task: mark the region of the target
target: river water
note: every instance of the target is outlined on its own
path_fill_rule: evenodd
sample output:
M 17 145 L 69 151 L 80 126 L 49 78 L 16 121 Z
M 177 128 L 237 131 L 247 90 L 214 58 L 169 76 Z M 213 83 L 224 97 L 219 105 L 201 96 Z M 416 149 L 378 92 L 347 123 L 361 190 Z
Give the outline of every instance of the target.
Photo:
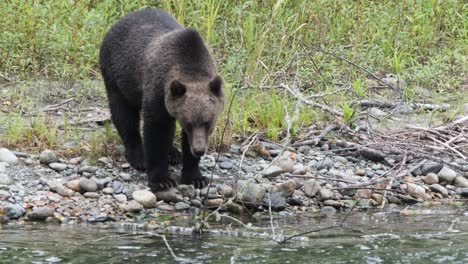
M 4 225 L 0 230 L 0 263 L 468 263 L 468 215 L 466 206 L 450 208 L 409 210 L 402 213 L 397 210 L 352 212 L 346 219 L 344 226 L 352 228 L 330 228 L 308 235 L 308 241 L 292 242 L 280 244 L 270 239 L 246 238 L 223 236 L 200 236 L 166 235 L 167 242 L 174 253 L 173 257 L 162 238 L 132 233 L 103 225 L 60 225 L 50 224 Z M 323 214 L 316 213 L 299 216 L 274 216 L 273 223 L 276 235 L 283 231 L 321 229 L 331 225 L 338 224 L 347 216 L 343 213 L 333 214 Z M 254 225 L 270 226 L 269 216 L 262 220 L 258 220 Z M 212 227 L 222 229 L 223 225 L 214 223 Z

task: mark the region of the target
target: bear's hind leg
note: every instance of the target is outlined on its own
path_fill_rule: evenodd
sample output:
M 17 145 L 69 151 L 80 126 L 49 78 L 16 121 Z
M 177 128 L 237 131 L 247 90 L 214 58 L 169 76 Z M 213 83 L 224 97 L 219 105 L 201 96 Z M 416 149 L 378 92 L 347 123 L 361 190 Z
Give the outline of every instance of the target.
M 115 89 L 110 90 L 108 86 L 108 95 L 111 114 L 111 118 L 122 140 L 125 147 L 125 155 L 128 162 L 136 169 L 141 170 L 145 170 L 144 161 L 144 157 L 141 137 L 140 132 L 140 111 L 139 109 L 128 104 L 122 94 Z
M 182 132 L 182 156 L 183 160 L 182 177 L 182 184 L 193 184 L 195 188 L 201 189 L 208 185 L 208 179 L 203 176 L 199 168 L 200 157 L 194 157 L 191 152 L 190 148 L 190 144 L 187 136 L 185 132 Z

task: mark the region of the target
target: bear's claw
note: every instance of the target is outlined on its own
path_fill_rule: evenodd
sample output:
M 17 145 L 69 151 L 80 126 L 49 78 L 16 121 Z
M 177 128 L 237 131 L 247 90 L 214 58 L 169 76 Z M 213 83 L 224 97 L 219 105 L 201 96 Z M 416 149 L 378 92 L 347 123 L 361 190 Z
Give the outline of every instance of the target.
M 181 163 L 182 161 L 182 155 L 181 151 L 180 151 L 174 146 L 172 146 L 169 151 L 169 163 L 172 165 L 176 165 Z
M 155 183 L 149 183 L 149 185 L 150 189 L 154 192 L 164 191 L 177 186 L 177 185 L 174 179 L 170 178 L 166 178 L 168 179 L 162 179 Z

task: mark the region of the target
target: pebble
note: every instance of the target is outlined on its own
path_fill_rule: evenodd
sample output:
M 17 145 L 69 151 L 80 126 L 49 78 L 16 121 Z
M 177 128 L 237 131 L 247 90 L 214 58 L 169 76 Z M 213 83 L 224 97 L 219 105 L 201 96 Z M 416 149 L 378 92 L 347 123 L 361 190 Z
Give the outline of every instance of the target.
M 207 202 L 207 206 L 210 208 L 216 207 L 214 208 L 216 208 L 221 206 L 224 202 L 225 201 L 221 198 L 217 198 L 213 199 L 209 199 Z
M 134 200 L 132 200 L 128 203 L 127 207 L 127 211 L 131 213 L 137 213 L 141 211 L 142 209 L 143 211 L 143 206 Z
M 10 204 L 12 205 L 7 205 L 5 208 L 5 212 L 6 216 L 10 219 L 18 219 L 23 216 L 26 212 L 26 211 L 21 205 L 17 204 Z
M 283 197 L 291 197 L 293 194 L 296 188 L 296 181 L 292 179 L 285 181 L 276 185 L 277 189 L 282 193 Z
M 100 195 L 96 192 L 86 192 L 82 195 L 86 198 L 94 199 L 99 198 Z
M 339 208 L 343 206 L 343 205 L 340 201 L 330 200 L 326 200 L 322 202 L 324 206 L 331 206 L 335 208 Z
M 323 201 L 325 200 L 332 199 L 334 195 L 333 191 L 329 190 L 330 189 L 320 188 L 317 193 L 317 197 L 319 201 Z
M 435 162 L 429 162 L 424 164 L 418 169 L 420 170 L 415 170 L 413 173 L 413 175 L 426 175 L 429 173 L 436 173 L 436 174 L 442 169 L 443 165 Z
M 435 192 L 442 194 L 443 197 L 447 197 L 448 196 L 448 192 L 446 188 L 445 188 L 439 184 L 433 184 L 429 186 L 430 189 Z
M 18 163 L 18 159 L 14 153 L 9 150 L 5 148 L 0 148 L 0 162 L 4 162 L 9 164 L 12 165 L 16 164 Z
M 127 196 L 124 194 L 117 194 L 113 196 L 115 200 L 119 202 L 119 203 L 123 203 L 127 201 Z
M 50 189 L 54 191 L 58 194 L 64 197 L 72 197 L 74 195 L 74 191 L 73 190 L 68 188 L 61 184 L 55 184 L 50 186 Z
M 157 209 L 164 211 L 174 211 L 176 210 L 174 206 L 172 205 L 168 205 L 170 204 L 162 203 L 164 204 L 159 204 L 157 207 Z
M 333 166 L 333 160 L 328 157 L 325 157 L 324 159 L 316 163 L 314 166 L 317 170 L 328 169 Z
M 183 197 L 180 192 L 177 189 L 173 188 L 168 189 L 170 190 L 156 192 L 155 194 L 158 200 L 162 200 L 169 203 L 173 203 L 182 202 L 184 201 Z
M 305 175 L 307 172 L 307 167 L 300 163 L 293 165 L 293 169 L 292 174 L 297 175 Z
M 263 200 L 263 206 L 266 208 L 270 208 L 275 211 L 281 211 L 285 209 L 286 207 L 286 201 L 285 199 L 280 192 L 275 192 L 271 194 L 269 193 L 266 194 Z
M 114 191 L 114 193 L 118 194 L 124 192 L 125 187 L 122 182 L 118 181 L 113 181 L 112 183 L 112 187 Z
M 378 205 L 382 205 L 385 199 L 383 195 L 377 193 L 373 193 L 371 196 L 371 197 Z
M 218 184 L 217 186 L 216 184 L 217 191 L 219 194 L 226 198 L 230 198 L 234 196 L 235 195 L 234 188 L 226 184 Z
M 406 183 L 402 185 L 401 184 L 401 188 L 409 193 L 414 195 L 418 197 L 425 198 L 426 196 L 425 189 L 421 186 L 416 184 L 410 183 Z
M 47 150 L 44 150 L 40 153 L 39 158 L 40 163 L 48 164 L 59 161 L 58 160 L 58 159 L 54 152 L 50 150 L 46 149 Z
M 104 188 L 102 190 L 103 194 L 113 194 L 114 192 L 113 188 L 109 187 Z
M 39 207 L 34 209 L 32 209 L 34 210 L 27 215 L 28 219 L 34 221 L 42 221 L 46 219 L 48 217 L 52 217 L 54 212 L 55 211 L 48 207 Z
M 296 197 L 289 197 L 291 198 L 287 198 L 286 201 L 289 205 L 296 206 L 302 206 L 304 204 L 302 200 Z
M 51 162 L 53 163 L 49 163 L 48 166 L 52 169 L 56 171 L 65 171 L 63 170 L 67 169 L 67 165 L 63 163 Z
M 437 174 L 440 180 L 444 181 L 450 184 L 452 184 L 455 179 L 457 176 L 456 172 L 448 167 L 444 166 Z
M 372 190 L 368 189 L 358 189 L 356 192 L 356 198 L 363 199 L 367 199 L 371 198 L 372 192 Z
M 263 177 L 269 178 L 270 177 L 275 177 L 279 175 L 283 172 L 283 169 L 280 167 L 273 165 L 271 165 L 262 173 Z
M 457 190 L 457 192 L 461 197 L 468 198 L 468 188 L 461 188 Z
M 94 166 L 84 165 L 85 166 L 81 166 L 78 171 L 80 173 L 92 173 L 96 172 L 98 168 Z
M 177 211 L 179 211 L 186 210 L 190 208 L 190 205 L 183 202 L 177 202 L 174 206 Z
M 424 178 L 423 176 L 422 181 L 427 184 L 429 185 L 438 183 L 439 182 L 439 178 L 437 174 L 433 173 L 428 173 Z
M 133 199 L 142 205 L 146 208 L 154 208 L 156 205 L 156 198 L 155 194 L 150 191 L 146 190 L 137 190 L 136 192 L 135 190 L 132 194 Z
M 131 179 L 131 175 L 129 173 L 121 172 L 119 175 L 123 181 L 130 181 Z
M 66 187 L 77 192 L 80 192 L 81 190 L 79 184 L 79 180 L 77 179 L 75 180 L 71 180 L 66 183 Z
M 468 188 L 468 179 L 462 176 L 459 176 L 455 178 L 454 183 L 455 186 L 464 188 Z
M 187 197 L 191 199 L 193 199 L 196 195 L 196 190 L 194 186 L 192 185 L 178 185 L 177 188 L 183 197 Z M 164 199 L 159 198 L 159 199 L 164 200 Z
M 330 206 L 324 206 L 320 208 L 320 211 L 321 213 L 330 214 L 336 213 L 336 209 L 334 207 Z
M 105 187 L 106 185 L 112 181 L 112 178 L 110 177 L 100 178 L 92 177 L 91 180 L 93 180 L 97 185 L 99 190 L 100 189 L 101 189 Z
M 272 165 L 281 168 L 283 173 L 289 173 L 293 171 L 294 165 L 294 161 L 287 157 L 280 157 L 280 158 L 275 161 L 274 161 Z
M 0 173 L 0 185 L 10 185 L 14 182 L 13 181 L 10 176 L 9 176 L 6 174 Z
M 321 187 L 320 188 L 320 184 L 315 180 L 311 179 L 307 181 L 306 181 L 303 187 L 303 190 L 305 194 L 309 197 L 314 197 L 317 193 Z
M 245 203 L 253 205 L 258 205 L 262 203 L 265 195 L 265 189 L 261 186 L 251 181 L 241 180 L 239 180 L 237 184 L 238 198 Z
M 219 166 L 221 169 L 225 169 L 227 170 L 232 169 L 234 165 L 229 161 L 224 161 L 220 163 L 219 162 Z
M 98 185 L 93 181 L 89 179 L 82 177 L 79 180 L 78 184 L 79 184 L 80 191 L 85 192 L 96 192 L 98 189 Z
M 7 200 L 11 197 L 10 192 L 9 192 L 5 190 L 0 190 L 0 201 L 5 201 Z

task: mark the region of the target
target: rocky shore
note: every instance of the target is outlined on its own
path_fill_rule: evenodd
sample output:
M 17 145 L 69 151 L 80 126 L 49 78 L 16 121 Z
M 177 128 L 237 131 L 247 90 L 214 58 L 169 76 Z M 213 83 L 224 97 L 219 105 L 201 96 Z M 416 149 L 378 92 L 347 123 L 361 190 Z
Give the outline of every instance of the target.
M 146 186 L 146 175 L 133 169 L 120 157 L 116 158 L 102 157 L 95 162 L 79 157 L 60 159 L 52 150 L 44 150 L 40 153 L 27 153 L 12 151 L 5 148 L 0 148 L 0 223 L 35 221 L 53 221 L 62 223 L 103 222 L 111 221 L 132 222 L 142 222 L 162 216 L 198 216 L 203 206 L 207 206 L 210 210 L 221 207 L 220 211 L 240 216 L 248 211 L 272 212 L 288 215 L 301 214 L 307 212 L 325 212 L 330 213 L 348 208 L 383 208 L 396 205 L 414 205 L 465 204 L 468 197 L 468 175 L 449 166 L 428 160 L 412 164 L 410 160 L 401 166 L 403 155 L 388 155 L 378 162 L 371 156 L 349 155 L 337 145 L 329 142 L 320 144 L 286 148 L 274 143 L 260 141 L 254 149 L 233 145 L 223 154 L 212 153 L 203 157 L 201 167 L 205 176 L 213 178 L 210 186 L 200 190 L 188 185 L 179 185 L 178 188 L 154 194 Z M 456 158 L 452 163 L 459 168 L 468 166 L 468 161 Z M 176 180 L 180 174 L 180 165 L 170 168 Z

